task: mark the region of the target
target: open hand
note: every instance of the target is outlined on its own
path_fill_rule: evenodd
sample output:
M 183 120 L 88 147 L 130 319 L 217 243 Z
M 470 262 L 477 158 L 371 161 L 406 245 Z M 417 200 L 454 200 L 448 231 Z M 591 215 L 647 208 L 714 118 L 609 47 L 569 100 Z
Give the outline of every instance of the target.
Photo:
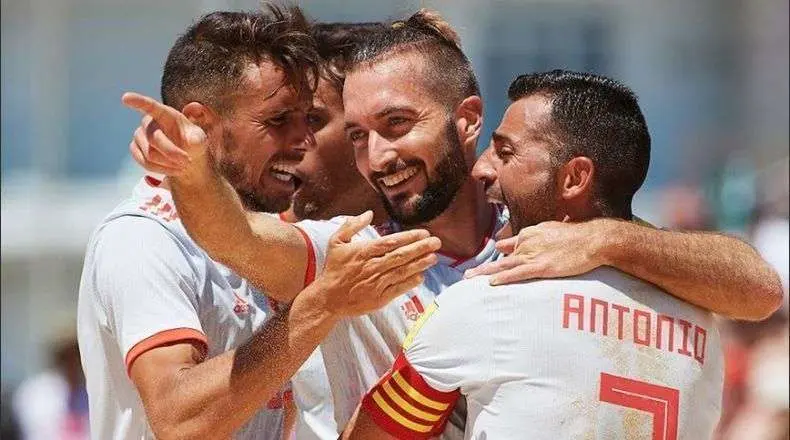
M 603 261 L 597 251 L 601 233 L 595 229 L 596 222 L 573 223 L 550 221 L 522 229 L 517 236 L 504 239 L 497 242 L 497 249 L 501 252 L 509 255 L 493 262 L 483 264 L 466 272 L 465 278 L 481 275 L 492 275 L 489 281 L 491 285 L 505 284 L 537 278 L 555 278 L 579 275 L 590 271 L 602 265 Z
M 325 307 L 331 312 L 341 316 L 351 316 L 369 313 L 379 309 L 395 298 L 416 287 L 424 281 L 423 272 L 438 261 L 437 256 L 433 253 L 440 249 L 442 243 L 437 237 L 433 237 L 425 230 L 418 229 L 405 231 L 368 241 L 351 241 L 352 237 L 371 222 L 372 212 L 368 211 L 350 219 L 331 237 L 324 270 L 319 279 L 323 286 Z

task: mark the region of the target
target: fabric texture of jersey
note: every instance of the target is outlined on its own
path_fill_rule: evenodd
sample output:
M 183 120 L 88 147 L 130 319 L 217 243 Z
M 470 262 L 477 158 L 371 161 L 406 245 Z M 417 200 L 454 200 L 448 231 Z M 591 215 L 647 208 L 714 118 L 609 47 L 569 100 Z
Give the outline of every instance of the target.
M 486 276 L 457 283 L 436 300 L 437 310 L 408 337 L 403 359 L 396 363 L 391 375 L 407 366 L 420 374 L 414 388 L 422 381 L 431 387 L 423 393 L 450 393 L 458 389 L 467 401 L 466 438 L 480 439 L 517 438 L 544 439 L 573 438 L 617 439 L 636 438 L 684 439 L 711 438 L 720 415 L 723 377 L 723 363 L 718 332 L 712 314 L 680 300 L 647 283 L 610 268 L 600 268 L 582 276 L 491 287 Z M 380 419 L 392 419 L 378 406 L 368 405 L 367 410 L 381 427 L 389 429 Z
M 89 399 L 92 437 L 98 439 L 153 439 L 140 399 L 127 371 L 137 357 L 146 351 L 172 342 L 190 342 L 212 357 L 237 347 L 250 338 L 271 315 L 275 306 L 243 279 L 225 267 L 211 260 L 188 236 L 178 218 L 169 192 L 147 178 L 137 184 L 132 197 L 117 207 L 94 232 L 88 245 L 80 287 L 78 310 L 78 335 L 82 361 L 86 376 Z M 291 392 L 283 390 L 258 412 L 234 436 L 240 439 L 280 439 L 283 425 L 283 398 Z
M 425 280 L 422 285 L 394 300 L 385 307 L 371 314 L 341 320 L 321 345 L 323 355 L 334 399 L 335 419 L 340 430 L 346 425 L 365 393 L 376 384 L 392 365 L 408 330 L 440 293 L 463 278 L 464 271 L 497 258 L 499 254 L 492 236 L 507 222 L 507 212 L 495 208 L 489 231 L 474 257 L 464 260 L 440 254 L 438 263 L 425 272 Z M 319 272 L 324 264 L 329 238 L 349 217 L 338 217 L 328 221 L 304 221 L 296 224 L 311 240 L 316 261 L 315 266 Z M 367 226 L 355 236 L 353 240 L 370 240 L 398 231 L 398 225 L 390 223 L 379 227 Z M 445 433 L 444 438 L 459 438 L 463 434 L 464 412 L 464 402 L 460 401 Z

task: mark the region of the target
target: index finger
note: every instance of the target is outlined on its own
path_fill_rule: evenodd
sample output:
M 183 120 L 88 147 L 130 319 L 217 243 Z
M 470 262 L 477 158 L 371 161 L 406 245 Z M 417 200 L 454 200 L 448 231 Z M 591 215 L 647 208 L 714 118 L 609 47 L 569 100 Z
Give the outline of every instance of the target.
M 171 107 L 161 103 L 153 98 L 134 92 L 127 92 L 122 95 L 122 103 L 128 107 L 138 111 L 144 114 L 148 114 L 155 120 L 161 123 L 160 119 L 163 115 L 167 115 L 177 117 L 177 111 Z
M 376 257 L 384 255 L 389 252 L 396 249 L 415 242 L 430 236 L 429 232 L 423 229 L 411 229 L 413 230 L 404 231 L 388 235 L 372 241 L 365 243 L 366 248 L 365 253 L 368 258 Z

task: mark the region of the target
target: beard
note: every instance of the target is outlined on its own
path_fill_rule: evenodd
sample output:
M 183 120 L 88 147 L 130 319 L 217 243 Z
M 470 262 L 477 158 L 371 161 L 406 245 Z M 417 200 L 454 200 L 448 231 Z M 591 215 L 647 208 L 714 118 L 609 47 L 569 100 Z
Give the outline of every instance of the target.
M 384 206 L 390 217 L 401 225 L 407 228 L 426 223 L 436 218 L 446 210 L 455 198 L 460 188 L 469 175 L 469 168 L 463 155 L 461 143 L 452 120 L 448 120 L 445 129 L 445 137 L 442 155 L 434 169 L 434 179 L 429 177 L 427 186 L 423 192 L 417 196 L 415 201 L 410 203 L 406 200 L 391 200 L 382 195 Z
M 266 194 L 261 182 L 250 183 L 249 172 L 246 165 L 232 160 L 228 159 L 231 155 L 227 153 L 236 149 L 236 143 L 229 129 L 223 129 L 223 146 L 224 150 L 222 159 L 214 161 L 220 175 L 224 177 L 237 193 L 245 209 L 254 212 L 264 212 L 275 213 L 287 210 L 290 205 L 290 198 L 272 197 Z
M 556 186 L 556 173 L 553 173 L 554 177 L 550 185 L 541 186 L 530 193 L 516 196 L 510 195 L 502 187 L 502 199 L 504 203 L 508 208 L 510 213 L 510 223 L 514 236 L 522 229 L 545 221 L 554 220 L 556 216 L 557 206 L 557 200 L 554 190 Z

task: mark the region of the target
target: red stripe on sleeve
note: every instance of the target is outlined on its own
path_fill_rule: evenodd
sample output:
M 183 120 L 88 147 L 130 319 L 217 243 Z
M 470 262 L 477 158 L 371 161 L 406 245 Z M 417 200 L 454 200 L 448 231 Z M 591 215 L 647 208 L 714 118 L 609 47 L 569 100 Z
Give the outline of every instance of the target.
M 293 225 L 296 229 L 302 236 L 306 243 L 307 247 L 308 257 L 307 266 L 305 274 L 304 285 L 305 287 L 313 282 L 315 278 L 316 272 L 316 258 L 315 253 L 314 246 L 308 234 L 296 225 Z
M 201 352 L 204 357 L 208 350 L 207 338 L 204 334 L 197 330 L 190 328 L 178 328 L 161 331 L 135 344 L 127 353 L 125 361 L 128 376 L 132 366 L 139 356 L 155 348 L 178 343 L 190 343 L 196 346 Z

